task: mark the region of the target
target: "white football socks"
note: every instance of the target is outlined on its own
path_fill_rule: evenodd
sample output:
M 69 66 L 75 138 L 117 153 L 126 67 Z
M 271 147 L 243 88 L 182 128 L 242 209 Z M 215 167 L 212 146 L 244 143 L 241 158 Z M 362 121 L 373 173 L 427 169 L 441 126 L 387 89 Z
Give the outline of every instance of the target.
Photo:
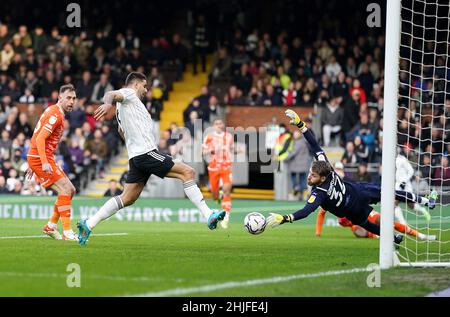
M 86 221 L 87 226 L 91 230 L 95 228 L 95 226 L 97 226 L 99 222 L 104 220 L 110 217 L 116 213 L 121 209 L 125 206 L 124 205 L 120 197 L 121 196 L 115 196 L 107 201 L 97 212 L 97 213 Z
M 207 220 L 212 213 L 211 209 L 207 206 L 202 193 L 197 185 L 194 180 L 192 180 L 184 183 L 183 184 L 184 190 L 186 195 L 191 201 L 200 211 Z
M 53 223 L 50 221 L 47 223 L 48 227 L 50 227 L 52 229 L 56 229 L 57 228 L 57 224 Z

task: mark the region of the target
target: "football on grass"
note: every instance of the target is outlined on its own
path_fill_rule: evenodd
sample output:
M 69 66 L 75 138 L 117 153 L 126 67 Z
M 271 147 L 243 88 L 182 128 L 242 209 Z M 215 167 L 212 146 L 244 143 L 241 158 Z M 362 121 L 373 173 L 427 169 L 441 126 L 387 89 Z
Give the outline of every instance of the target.
M 264 232 L 266 225 L 266 220 L 264 216 L 260 213 L 256 212 L 252 212 L 252 213 L 247 214 L 244 220 L 244 226 L 249 233 L 252 234 L 256 235 L 261 233 Z

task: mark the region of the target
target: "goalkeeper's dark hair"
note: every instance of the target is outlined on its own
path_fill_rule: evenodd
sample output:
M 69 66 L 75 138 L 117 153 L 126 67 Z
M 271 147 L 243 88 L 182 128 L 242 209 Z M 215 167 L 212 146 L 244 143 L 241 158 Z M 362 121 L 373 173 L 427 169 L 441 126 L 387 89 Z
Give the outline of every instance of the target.
M 314 161 L 312 165 L 311 170 L 316 173 L 320 176 L 324 176 L 326 177 L 331 173 L 333 169 L 330 163 L 329 163 L 325 161 Z
M 138 80 L 140 81 L 147 80 L 147 78 L 143 73 L 137 72 L 130 72 L 127 77 L 125 82 L 125 86 L 129 86 L 132 82 Z

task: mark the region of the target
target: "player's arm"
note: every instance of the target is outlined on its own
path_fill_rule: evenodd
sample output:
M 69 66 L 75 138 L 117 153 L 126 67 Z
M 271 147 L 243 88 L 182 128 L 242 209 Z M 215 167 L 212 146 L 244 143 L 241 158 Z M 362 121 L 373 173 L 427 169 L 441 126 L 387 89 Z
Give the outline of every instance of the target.
M 292 223 L 293 222 L 305 218 L 317 209 L 325 198 L 326 194 L 322 194 L 318 192 L 311 194 L 304 208 L 301 209 L 292 214 L 283 215 L 272 213 L 270 215 L 267 219 L 267 224 L 273 228 L 285 223 L 288 222 Z
M 306 127 L 306 123 L 299 117 L 297 113 L 289 109 L 285 111 L 286 116 L 290 118 L 290 124 L 297 126 L 304 136 L 309 145 L 311 150 L 315 156 L 316 160 L 329 162 L 329 161 L 323 150 L 318 143 L 311 131 Z
M 46 139 L 47 139 L 51 136 L 52 132 L 52 131 L 47 128 L 47 126 L 44 126 L 44 127 L 40 129 L 36 138 L 36 145 L 39 157 L 40 157 L 41 162 L 43 171 L 50 174 L 52 172 L 52 168 L 48 161 L 46 154 L 45 146 L 46 144 Z
M 103 104 L 98 107 L 94 113 L 94 116 L 95 120 L 98 120 L 107 114 L 108 111 L 114 106 L 116 102 L 121 102 L 125 99 L 123 95 L 120 91 L 116 90 L 114 91 L 110 91 L 106 92 L 103 98 Z
M 209 155 L 214 154 L 214 146 L 212 146 L 212 141 L 209 135 L 207 135 L 204 140 L 202 147 L 202 151 L 203 155 Z

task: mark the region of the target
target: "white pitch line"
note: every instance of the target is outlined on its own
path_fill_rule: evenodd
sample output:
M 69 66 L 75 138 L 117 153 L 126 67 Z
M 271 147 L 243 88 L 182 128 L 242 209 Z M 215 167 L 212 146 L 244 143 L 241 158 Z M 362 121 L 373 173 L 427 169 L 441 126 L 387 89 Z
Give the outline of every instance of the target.
M 152 282 L 159 282 L 167 279 L 160 277 L 151 277 L 143 276 L 133 277 L 115 276 L 93 275 L 82 275 L 82 278 L 91 279 L 96 279 L 117 281 L 134 282 L 141 282 L 145 283 Z M 24 278 L 22 277 L 39 278 L 67 278 L 67 274 L 49 273 L 32 273 L 10 272 L 0 272 L 0 276 L 13 277 L 19 277 Z M 175 282 L 179 283 L 185 281 L 182 279 L 175 279 Z
M 267 278 L 242 281 L 239 282 L 235 281 L 218 284 L 214 284 L 195 287 L 187 288 L 181 288 L 169 289 L 164 291 L 154 292 L 150 292 L 132 295 L 123 295 L 126 297 L 130 296 L 137 297 L 156 297 L 179 296 L 195 293 L 207 293 L 224 289 L 246 287 L 267 284 L 273 284 L 302 279 L 341 275 L 372 271 L 371 269 L 365 268 L 356 268 L 348 270 L 331 271 L 307 274 L 303 274 L 284 276 L 278 276 Z
M 49 237 L 46 235 L 36 235 L 32 236 L 0 236 L 0 239 L 21 239 L 38 238 L 44 238 Z M 92 236 L 124 236 L 129 234 L 127 233 L 107 233 L 103 234 L 92 234 Z

